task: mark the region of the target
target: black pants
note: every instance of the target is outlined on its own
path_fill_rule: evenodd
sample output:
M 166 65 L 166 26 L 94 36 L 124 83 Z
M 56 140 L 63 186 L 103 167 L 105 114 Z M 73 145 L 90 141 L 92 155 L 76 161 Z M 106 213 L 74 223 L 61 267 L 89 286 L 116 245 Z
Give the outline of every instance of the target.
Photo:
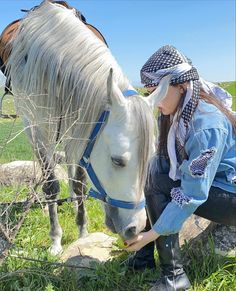
M 197 210 L 193 213 L 199 216 L 218 223 L 220 224 L 236 226 L 236 194 L 228 192 L 216 187 L 211 187 L 209 193 L 207 201 L 197 208 Z M 180 187 L 180 181 L 174 181 L 169 178 L 168 174 L 163 174 L 155 173 L 150 181 L 146 186 L 145 193 L 147 200 L 147 211 L 155 211 L 157 219 L 161 214 L 167 205 L 171 200 L 170 193 L 172 188 L 176 187 Z M 149 195 L 155 195 L 157 203 L 156 204 L 156 209 L 151 209 L 153 205 L 148 205 Z M 192 193 L 185 193 L 190 195 Z

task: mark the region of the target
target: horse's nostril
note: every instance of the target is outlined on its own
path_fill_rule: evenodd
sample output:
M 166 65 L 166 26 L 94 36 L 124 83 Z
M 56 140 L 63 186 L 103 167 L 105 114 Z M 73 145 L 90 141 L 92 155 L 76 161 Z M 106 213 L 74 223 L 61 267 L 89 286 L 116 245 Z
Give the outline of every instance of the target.
M 125 232 L 125 237 L 127 238 L 131 238 L 135 236 L 136 234 L 136 227 L 134 226 L 130 227 L 128 227 Z

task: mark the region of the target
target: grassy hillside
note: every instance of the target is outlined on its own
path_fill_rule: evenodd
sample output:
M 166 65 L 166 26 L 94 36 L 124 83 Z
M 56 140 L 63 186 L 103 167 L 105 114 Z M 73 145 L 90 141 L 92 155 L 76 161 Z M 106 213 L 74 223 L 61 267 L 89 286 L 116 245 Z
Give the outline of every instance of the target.
M 219 83 L 219 85 L 229 92 L 232 96 L 236 97 L 236 81 L 231 81 L 233 82 L 225 82 Z
M 231 81 L 233 82 L 225 82 L 219 83 L 219 85 L 229 92 L 233 97 L 233 105 L 232 107 L 233 111 L 236 111 L 236 81 Z

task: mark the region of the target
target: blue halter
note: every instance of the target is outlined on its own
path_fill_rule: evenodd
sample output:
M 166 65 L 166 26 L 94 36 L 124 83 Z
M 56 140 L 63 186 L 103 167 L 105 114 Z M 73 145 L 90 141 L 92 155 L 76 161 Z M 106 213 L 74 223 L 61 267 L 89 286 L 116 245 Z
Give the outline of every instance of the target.
M 129 202 L 115 199 L 109 197 L 101 184 L 94 171 L 90 162 L 90 157 L 97 137 L 102 127 L 108 119 L 110 111 L 104 111 L 101 115 L 94 128 L 91 134 L 87 145 L 82 157 L 80 160 L 79 165 L 85 169 L 93 184 L 97 190 L 90 188 L 88 196 L 98 199 L 106 203 L 115 207 L 127 209 L 141 209 L 145 207 L 145 199 L 144 199 L 138 203 L 133 202 Z M 137 92 L 133 90 L 127 90 L 122 93 L 126 97 L 137 94 Z

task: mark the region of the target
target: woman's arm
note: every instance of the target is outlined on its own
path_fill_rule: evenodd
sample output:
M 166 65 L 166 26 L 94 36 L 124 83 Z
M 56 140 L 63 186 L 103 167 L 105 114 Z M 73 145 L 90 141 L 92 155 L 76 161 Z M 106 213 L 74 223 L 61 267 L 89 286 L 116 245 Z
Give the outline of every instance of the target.
M 191 135 L 186 144 L 185 149 L 188 156 L 188 160 L 184 160 L 180 167 L 181 175 L 181 187 L 172 189 L 171 193 L 172 201 L 168 204 L 159 218 L 150 231 L 141 233 L 133 239 L 126 241 L 127 251 L 137 251 L 150 242 L 157 239 L 159 235 L 167 235 L 179 232 L 185 220 L 203 203 L 207 200 L 209 190 L 211 186 L 221 159 L 225 144 L 227 133 L 223 129 L 212 129 L 202 130 Z
M 167 206 L 157 221 L 153 226 L 153 229 L 158 233 L 162 235 L 167 235 L 179 232 L 185 220 L 202 204 L 207 200 L 209 191 L 216 174 L 219 165 L 221 160 L 226 141 L 227 133 L 224 129 L 218 128 L 212 128 L 208 129 L 203 129 L 192 133 L 186 142 L 185 149 L 188 156 L 188 160 L 184 160 L 179 168 L 181 173 L 181 186 L 177 188 L 173 188 L 171 192 L 171 201 Z

